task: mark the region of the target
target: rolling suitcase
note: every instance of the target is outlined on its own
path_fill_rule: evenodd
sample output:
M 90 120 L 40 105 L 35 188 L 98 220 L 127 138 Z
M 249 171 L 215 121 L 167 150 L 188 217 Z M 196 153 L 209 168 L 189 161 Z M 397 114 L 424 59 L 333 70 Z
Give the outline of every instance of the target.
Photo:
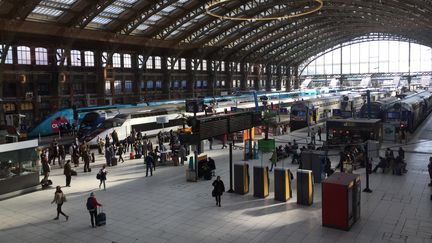
M 116 157 L 113 157 L 111 161 L 111 166 L 116 166 L 118 161 Z
M 142 154 L 136 154 L 135 158 L 138 159 L 142 158 Z
M 103 211 L 103 209 L 101 209 L 100 213 L 97 214 L 96 219 L 96 225 L 99 226 L 106 225 L 106 215 Z

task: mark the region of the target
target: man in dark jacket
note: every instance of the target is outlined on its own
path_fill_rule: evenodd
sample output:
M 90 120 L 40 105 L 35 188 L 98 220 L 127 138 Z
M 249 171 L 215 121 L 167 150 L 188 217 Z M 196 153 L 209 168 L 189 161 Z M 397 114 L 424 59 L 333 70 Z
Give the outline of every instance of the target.
M 212 192 L 212 196 L 214 196 L 216 200 L 216 205 L 220 207 L 221 207 L 221 196 L 225 190 L 224 184 L 222 180 L 221 181 L 220 176 L 217 176 L 217 178 L 212 184 L 214 188 Z
M 111 135 L 113 140 L 113 142 L 117 147 L 119 143 L 119 141 L 118 135 L 116 131 L 117 130 L 114 130 Z
M 145 158 L 146 170 L 146 178 L 148 175 L 149 169 L 150 171 L 150 175 L 152 176 L 153 167 L 154 161 L 152 154 L 153 153 L 149 153 Z
M 66 187 L 70 187 L 72 170 L 70 163 L 72 161 L 68 160 L 67 160 L 65 165 L 64 166 L 64 174 L 66 178 Z

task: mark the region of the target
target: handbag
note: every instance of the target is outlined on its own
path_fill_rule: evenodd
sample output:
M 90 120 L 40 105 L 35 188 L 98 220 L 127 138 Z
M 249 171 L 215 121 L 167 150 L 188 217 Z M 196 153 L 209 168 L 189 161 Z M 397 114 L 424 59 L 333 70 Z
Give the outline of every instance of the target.
M 216 197 L 216 192 L 214 188 L 212 191 L 212 197 Z

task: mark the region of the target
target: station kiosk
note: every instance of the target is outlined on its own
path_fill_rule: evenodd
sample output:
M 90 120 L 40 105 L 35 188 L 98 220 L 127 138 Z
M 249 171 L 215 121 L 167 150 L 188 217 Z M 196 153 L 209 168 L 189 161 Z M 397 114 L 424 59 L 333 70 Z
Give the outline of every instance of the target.
M 323 226 L 345 230 L 349 230 L 354 223 L 360 218 L 360 201 L 361 191 L 360 176 L 356 174 L 342 173 L 335 173 L 322 182 L 322 222 Z
M 312 170 L 314 178 L 314 182 L 317 183 L 321 183 L 321 180 L 323 172 L 324 165 L 321 164 L 324 163 L 325 153 L 325 151 L 319 150 L 306 150 L 301 153 L 302 169 L 308 170 Z
M 242 164 L 235 164 L 234 167 L 234 189 L 235 193 L 243 195 L 248 193 L 249 191 L 249 184 L 250 180 L 249 177 L 249 166 L 246 162 Z
M 253 173 L 254 179 L 253 177 L 254 183 L 254 197 L 263 198 L 267 197 L 269 194 L 269 171 L 268 166 L 254 166 L 253 169 Z
M 314 185 L 313 178 L 313 174 L 311 170 L 306 170 L 300 169 L 298 170 L 297 171 L 297 203 L 302 205 L 306 205 L 308 206 L 313 204 L 313 183 Z
M 285 202 L 292 198 L 291 180 L 290 175 L 290 171 L 289 169 L 281 168 L 275 168 L 274 173 L 274 186 L 275 200 Z

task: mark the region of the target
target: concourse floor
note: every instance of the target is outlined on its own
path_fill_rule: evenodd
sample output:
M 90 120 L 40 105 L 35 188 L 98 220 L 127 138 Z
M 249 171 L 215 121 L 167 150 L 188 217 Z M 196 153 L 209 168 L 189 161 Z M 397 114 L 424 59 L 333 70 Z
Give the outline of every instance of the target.
M 52 220 L 56 215 L 56 207 L 50 204 L 54 194 L 54 188 L 38 191 L 6 200 L 0 201 L 0 242 L 122 242 L 295 242 L 419 242 L 428 243 L 432 242 L 432 202 L 430 198 L 432 188 L 428 186 L 427 161 L 432 152 L 432 120 L 430 117 L 411 139 L 405 147 L 408 173 L 402 176 L 378 173 L 371 175 L 370 186 L 374 193 L 361 193 L 361 219 L 349 231 L 345 231 L 322 227 L 321 214 L 321 184 L 315 184 L 314 204 L 310 207 L 297 205 L 295 186 L 293 190 L 293 198 L 285 204 L 274 200 L 273 174 L 270 175 L 270 196 L 265 199 L 254 198 L 252 190 L 247 195 L 241 195 L 226 193 L 222 196 L 222 207 L 216 207 L 215 200 L 211 197 L 212 181 L 186 182 L 185 173 L 186 166 L 170 167 L 158 167 L 151 177 L 145 177 L 145 168 L 142 159 L 130 160 L 108 169 L 107 191 L 99 190 L 96 175 L 104 160 L 102 156 L 98 156 L 91 173 L 82 173 L 83 166 L 78 168 L 78 176 L 72 178 L 72 187 L 62 189 L 67 197 L 67 201 L 63 206 L 63 211 L 70 216 L 69 222 L 60 216 L 60 220 Z M 98 201 L 104 205 L 103 209 L 107 216 L 107 226 L 91 228 L 89 214 L 86 209 L 86 201 L 91 191 L 95 193 Z M 229 189 L 228 149 L 220 150 L 221 146 L 214 144 L 213 150 L 205 152 L 216 160 L 216 174 L 221 176 L 227 190 Z M 275 138 L 280 142 L 290 141 L 294 138 L 299 142 L 305 142 L 306 131 L 299 131 Z M 65 179 L 61 169 L 54 169 L 50 177 L 56 185 L 65 186 Z M 269 165 L 269 153 L 256 160 L 249 161 L 252 175 L 252 165 Z M 242 163 L 243 150 L 235 149 L 233 153 L 235 163 Z M 295 171 L 298 165 L 292 165 L 288 159 L 277 166 L 285 166 Z M 362 188 L 365 188 L 365 172 L 363 168 L 354 172 L 362 175 Z M 394 150 L 398 150 L 399 144 L 384 143 L 383 148 L 390 147 Z M 334 167 L 339 158 L 335 157 L 331 159 Z

